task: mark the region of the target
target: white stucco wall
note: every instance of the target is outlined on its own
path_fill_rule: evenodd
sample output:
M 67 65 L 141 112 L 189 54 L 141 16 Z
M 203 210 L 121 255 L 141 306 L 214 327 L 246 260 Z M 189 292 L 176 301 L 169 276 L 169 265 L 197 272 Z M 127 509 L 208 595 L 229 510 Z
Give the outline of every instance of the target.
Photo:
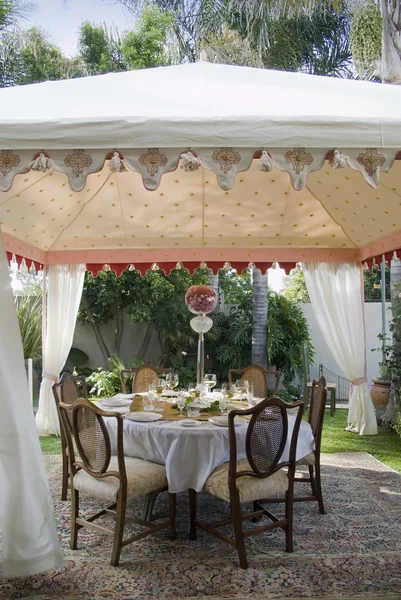
M 372 349 L 379 348 L 380 344 L 378 337 L 382 326 L 381 303 L 365 303 L 366 340 L 367 356 L 367 373 L 369 381 L 378 374 L 378 364 L 381 358 L 381 352 L 372 352 Z M 311 378 L 317 377 L 320 362 L 333 373 L 346 377 L 335 361 L 319 329 L 311 304 L 303 304 L 301 307 L 308 321 L 311 338 L 316 351 L 315 362 L 310 371 Z M 139 351 L 146 331 L 147 325 L 143 323 L 132 325 L 129 315 L 124 316 L 124 330 L 120 355 L 124 362 L 128 365 Z M 77 324 L 73 342 L 73 346 L 83 350 L 90 358 L 88 366 L 94 368 L 105 365 L 93 331 L 91 327 Z M 157 335 L 153 332 L 144 360 L 148 362 L 157 362 L 161 351 Z M 114 333 L 114 324 L 111 322 L 101 327 L 107 346 L 112 350 Z M 390 304 L 386 303 L 387 332 L 391 317 Z M 225 313 L 229 314 L 230 305 L 226 305 L 224 309 Z
M 378 375 L 378 364 L 381 359 L 381 352 L 371 350 L 380 347 L 380 341 L 377 336 L 381 333 L 382 327 L 382 322 L 381 303 L 371 303 L 365 303 L 366 348 L 367 352 L 367 375 L 369 381 Z M 321 363 L 328 369 L 339 375 L 346 377 L 333 358 L 328 346 L 320 332 L 311 304 L 302 304 L 301 307 L 308 321 L 311 338 L 316 352 L 314 365 L 311 367 L 310 372 L 312 378 L 318 375 L 319 364 Z M 390 303 L 386 303 L 386 312 L 387 334 L 389 325 L 391 318 Z
M 144 323 L 131 324 L 130 315 L 124 314 L 124 326 L 121 346 L 120 357 L 128 367 L 137 354 L 141 346 L 148 325 Z M 91 326 L 77 323 L 73 341 L 73 346 L 85 352 L 89 357 L 89 361 L 87 366 L 94 368 L 102 366 L 105 367 L 103 357 L 96 340 L 95 335 Z M 157 334 L 153 331 L 151 339 L 144 357 L 144 362 L 156 362 L 161 352 Z M 113 352 L 114 328 L 114 322 L 110 322 L 100 327 L 106 344 L 112 354 Z

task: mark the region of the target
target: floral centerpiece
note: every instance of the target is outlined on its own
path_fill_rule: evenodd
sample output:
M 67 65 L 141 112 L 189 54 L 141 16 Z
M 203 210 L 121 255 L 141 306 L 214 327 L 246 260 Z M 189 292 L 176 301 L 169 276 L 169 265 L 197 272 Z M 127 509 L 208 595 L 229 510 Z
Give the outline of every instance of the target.
M 211 312 L 215 309 L 217 302 L 217 294 L 213 289 L 206 285 L 194 285 L 189 288 L 185 296 L 185 301 L 188 308 L 193 314 L 206 314 Z

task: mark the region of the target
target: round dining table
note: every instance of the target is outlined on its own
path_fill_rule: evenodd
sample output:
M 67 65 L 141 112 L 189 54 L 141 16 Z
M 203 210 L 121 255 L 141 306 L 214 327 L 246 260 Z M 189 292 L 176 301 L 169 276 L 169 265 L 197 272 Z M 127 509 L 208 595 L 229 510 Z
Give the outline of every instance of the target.
M 161 420 L 153 422 L 140 422 L 125 418 L 123 426 L 123 434 L 124 454 L 130 457 L 139 458 L 152 462 L 165 465 L 169 492 L 178 493 L 191 488 L 198 492 L 203 490 L 206 480 L 214 469 L 229 459 L 229 432 L 228 427 L 214 425 L 208 421 L 199 421 L 195 427 L 184 427 L 181 423 L 182 419 L 177 415 L 177 420 Z M 302 420 L 299 434 L 296 455 L 297 461 L 313 451 L 315 443 L 310 424 Z M 248 422 L 236 426 L 237 454 L 238 459 L 245 458 L 245 444 Z M 104 418 L 110 438 L 112 454 L 116 454 L 117 422 L 116 418 Z M 288 460 L 289 446 L 296 417 L 289 414 L 287 443 L 282 456 L 282 460 Z

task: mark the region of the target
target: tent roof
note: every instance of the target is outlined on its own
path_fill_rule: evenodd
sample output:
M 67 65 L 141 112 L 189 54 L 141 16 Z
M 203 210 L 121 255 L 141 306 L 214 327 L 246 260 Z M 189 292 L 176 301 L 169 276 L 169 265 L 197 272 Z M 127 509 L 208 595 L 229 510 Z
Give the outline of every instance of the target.
M 198 147 L 221 146 L 251 147 L 266 146 L 287 147 L 298 146 L 321 147 L 398 147 L 401 137 L 401 88 L 396 86 L 243 67 L 220 65 L 201 61 L 194 64 L 140 70 L 1 89 L 0 147 L 21 149 L 90 148 Z
M 199 62 L 192 64 L 46 83 L 0 90 L 0 192 L 0 222 L 8 251 L 44 264 L 73 262 L 127 264 L 222 262 L 269 264 L 312 260 L 348 261 L 368 259 L 401 248 L 401 161 L 397 160 L 401 144 L 401 87 Z

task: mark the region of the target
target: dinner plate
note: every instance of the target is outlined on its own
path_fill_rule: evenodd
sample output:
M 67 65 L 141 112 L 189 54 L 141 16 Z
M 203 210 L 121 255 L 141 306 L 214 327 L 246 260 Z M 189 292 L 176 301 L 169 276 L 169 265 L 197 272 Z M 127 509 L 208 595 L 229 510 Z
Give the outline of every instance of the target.
M 221 415 L 223 416 L 218 416 L 210 417 L 208 420 L 212 423 L 219 426 L 228 427 L 228 415 Z M 236 426 L 238 426 L 247 423 L 247 420 L 241 417 L 235 417 L 234 424 Z
M 162 419 L 162 414 L 158 413 L 148 412 L 134 411 L 136 412 L 131 412 L 125 416 L 126 419 L 141 422 L 149 422 L 156 421 Z
M 106 398 L 98 400 L 98 405 L 102 408 L 120 408 L 130 406 L 131 402 L 132 402 L 131 398 Z
M 180 424 L 181 425 L 185 427 L 195 427 L 201 424 L 201 422 L 189 419 L 185 419 L 185 420 L 179 422 Z
M 160 395 L 167 397 L 177 397 L 179 393 L 173 390 L 164 390 L 162 394 Z

